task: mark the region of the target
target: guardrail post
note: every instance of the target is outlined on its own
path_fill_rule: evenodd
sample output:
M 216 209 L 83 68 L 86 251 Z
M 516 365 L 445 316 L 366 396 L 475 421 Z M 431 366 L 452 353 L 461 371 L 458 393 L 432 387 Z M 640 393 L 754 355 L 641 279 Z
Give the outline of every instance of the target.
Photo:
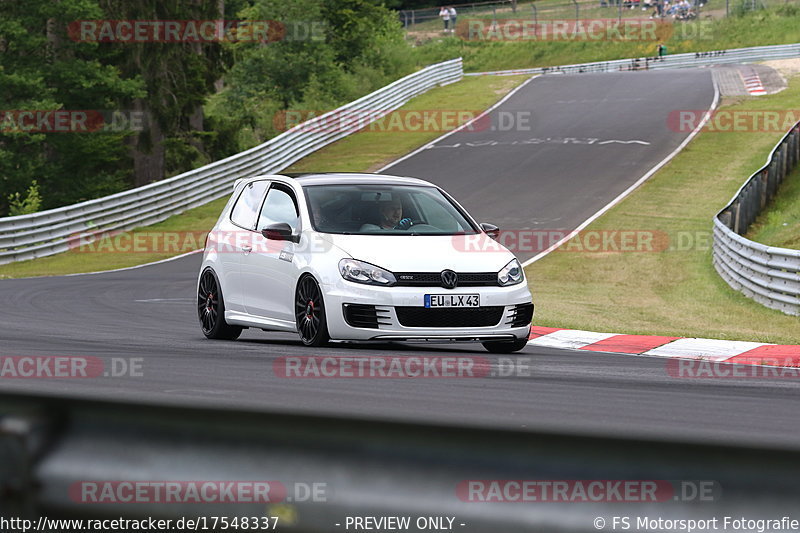
M 776 193 L 777 189 L 777 183 L 775 179 L 774 175 L 768 167 L 763 173 L 766 177 L 768 186 L 768 194 L 770 199 L 774 197 Z
M 795 147 L 795 151 L 797 159 L 800 160 L 800 128 L 796 128 L 795 130 L 796 138 L 797 136 L 797 141 Z
M 747 217 L 745 223 L 745 230 L 754 222 L 756 215 L 760 208 L 759 202 L 760 198 L 760 194 L 758 190 L 758 180 L 753 180 L 748 188 L 747 199 L 748 206 L 747 213 Z
M 781 155 L 783 166 L 784 180 L 788 175 L 792 169 L 791 165 L 789 161 L 789 145 L 786 141 L 781 147 Z
M 34 491 L 33 474 L 34 458 L 45 444 L 44 440 L 45 434 L 42 423 L 32 417 L 24 417 L 14 414 L 10 414 L 0 418 L 0 455 L 3 459 L 0 463 L 0 493 L 2 497 L 3 509 L 2 516 L 15 516 L 29 518 L 34 515 L 34 506 L 33 501 Z

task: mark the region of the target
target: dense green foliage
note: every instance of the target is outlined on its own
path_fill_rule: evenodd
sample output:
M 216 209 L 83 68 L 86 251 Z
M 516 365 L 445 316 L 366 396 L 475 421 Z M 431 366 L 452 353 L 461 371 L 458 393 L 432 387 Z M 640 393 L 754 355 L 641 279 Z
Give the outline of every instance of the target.
M 83 0 L 63 0 L 57 3 L 47 0 L 6 0 L 1 3 L 0 28 L 0 109 L 38 111 L 63 109 L 72 110 L 116 109 L 121 101 L 143 94 L 141 85 L 137 80 L 124 78 L 116 67 L 105 63 L 105 54 L 97 45 L 74 42 L 66 37 L 66 25 L 73 20 L 102 18 L 102 12 L 94 2 Z M 44 207 L 60 205 L 117 191 L 126 185 L 127 151 L 123 144 L 125 132 L 104 132 L 84 133 L 15 131 L 14 124 L 5 119 L 0 127 L 0 213 L 7 212 L 9 196 L 15 193 L 24 193 L 36 179 L 40 187 Z
M 280 131 L 281 109 L 326 109 L 361 96 L 412 70 L 413 65 L 396 16 L 377 0 L 202 0 L 195 2 L 165 2 L 155 0 L 0 0 L 0 161 L 0 216 L 9 214 L 13 198 L 16 212 L 55 207 L 105 195 L 173 175 L 254 145 Z M 276 20 L 286 32 L 270 42 L 244 39 L 157 42 L 101 42 L 77 37 L 73 27 L 81 21 L 125 21 L 129 20 L 152 21 Z M 125 118 L 143 117 L 140 126 L 94 128 L 56 132 L 43 128 L 21 128 L 21 114 L 32 112 L 38 117 L 55 110 L 85 112 L 108 119 L 114 112 Z M 38 183 L 37 202 L 25 202 L 34 180 Z
M 210 99 L 207 110 L 210 119 L 214 121 L 218 144 L 218 155 L 226 155 L 254 145 L 286 129 L 283 110 L 297 111 L 302 114 L 317 112 L 335 107 L 368 93 L 414 70 L 414 61 L 395 14 L 369 0 L 256 0 L 237 15 L 245 20 L 280 20 L 286 25 L 286 37 L 266 46 L 251 42 L 231 43 L 228 47 L 235 60 L 225 79 L 225 88 Z

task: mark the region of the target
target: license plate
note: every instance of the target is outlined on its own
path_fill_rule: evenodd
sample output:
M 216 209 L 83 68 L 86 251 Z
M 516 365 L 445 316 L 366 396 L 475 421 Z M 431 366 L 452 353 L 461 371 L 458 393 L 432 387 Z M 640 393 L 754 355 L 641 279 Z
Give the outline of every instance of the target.
M 480 307 L 480 298 L 478 294 L 449 294 L 445 295 L 427 294 L 424 297 L 424 308 L 442 308 L 465 307 Z

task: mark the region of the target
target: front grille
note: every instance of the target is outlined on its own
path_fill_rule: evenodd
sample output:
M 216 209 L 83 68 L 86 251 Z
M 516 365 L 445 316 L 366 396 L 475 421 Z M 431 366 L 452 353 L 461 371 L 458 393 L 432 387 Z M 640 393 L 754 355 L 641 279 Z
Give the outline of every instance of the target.
M 511 312 L 509 314 L 509 318 L 508 322 L 511 327 L 521 327 L 530 325 L 533 317 L 534 309 L 534 305 L 530 302 L 525 304 L 521 304 L 515 305 Z
M 395 274 L 397 281 L 396 286 L 419 286 L 442 287 L 441 272 L 401 272 Z M 465 273 L 459 272 L 457 286 L 461 287 L 478 286 L 498 286 L 497 272 L 479 273 Z
M 504 310 L 504 306 L 488 306 L 484 307 L 464 308 L 435 308 L 413 307 L 395 307 L 398 320 L 401 325 L 407 327 L 449 328 L 494 326 L 498 324 L 502 318 Z
M 345 303 L 343 306 L 343 312 L 345 320 L 351 327 L 378 329 L 380 324 L 387 325 L 391 325 L 389 312 L 385 310 L 379 309 L 372 305 L 353 304 Z

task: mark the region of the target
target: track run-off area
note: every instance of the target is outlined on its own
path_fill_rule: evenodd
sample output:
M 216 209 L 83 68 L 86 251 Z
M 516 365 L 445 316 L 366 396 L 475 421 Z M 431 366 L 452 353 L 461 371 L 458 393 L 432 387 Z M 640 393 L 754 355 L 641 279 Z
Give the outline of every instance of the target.
M 247 330 L 237 342 L 215 342 L 204 339 L 196 319 L 195 286 L 201 256 L 195 254 L 167 262 L 121 271 L 97 274 L 0 281 L 3 306 L 0 334 L 0 356 L 86 356 L 102 360 L 103 371 L 86 379 L 0 379 L 1 391 L 20 391 L 178 405 L 200 405 L 489 427 L 562 431 L 570 433 L 749 444 L 800 449 L 800 437 L 794 423 L 800 404 L 796 380 L 762 379 L 682 379 L 670 374 L 666 359 L 574 351 L 531 345 L 512 357 L 489 356 L 480 345 L 335 345 L 322 349 L 305 349 L 294 335 Z M 683 144 L 691 133 L 670 127 L 670 115 L 678 110 L 706 110 L 715 102 L 716 94 L 709 69 L 671 71 L 542 76 L 529 81 L 490 112 L 488 121 L 440 138 L 387 168 L 384 173 L 424 178 L 442 186 L 481 221 L 493 223 L 506 230 L 575 230 L 645 177 Z M 492 368 L 480 376 L 445 379 L 305 379 L 281 377 L 274 369 L 277 358 L 297 356 L 459 356 L 487 360 Z M 517 252 L 522 262 L 536 256 L 537 250 Z

